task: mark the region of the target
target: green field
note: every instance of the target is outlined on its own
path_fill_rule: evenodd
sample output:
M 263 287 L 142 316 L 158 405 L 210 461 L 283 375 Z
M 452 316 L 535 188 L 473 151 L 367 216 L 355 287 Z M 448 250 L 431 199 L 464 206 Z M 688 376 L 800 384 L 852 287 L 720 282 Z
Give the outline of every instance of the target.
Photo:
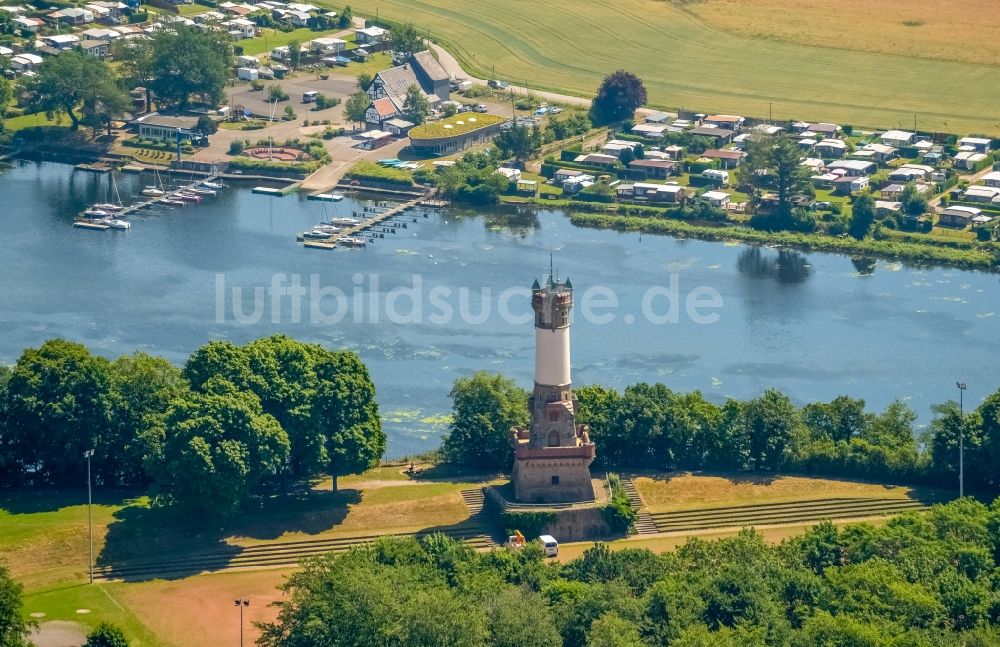
M 490 78 L 494 66 L 498 77 L 514 83 L 590 97 L 603 76 L 622 67 L 643 77 L 654 106 L 766 116 L 771 108 L 775 119 L 795 118 L 874 127 L 912 127 L 916 115 L 918 129 L 955 132 L 1000 134 L 998 67 L 992 65 L 923 59 L 750 38 L 723 32 L 667 2 L 648 0 L 621 0 L 612 4 L 595 0 L 555 0 L 545 3 L 521 0 L 499 3 L 482 0 L 363 0 L 353 5 L 355 11 L 413 23 L 453 53 L 467 71 L 481 78 Z M 845 28 L 846 16 L 837 16 L 821 27 L 835 31 Z

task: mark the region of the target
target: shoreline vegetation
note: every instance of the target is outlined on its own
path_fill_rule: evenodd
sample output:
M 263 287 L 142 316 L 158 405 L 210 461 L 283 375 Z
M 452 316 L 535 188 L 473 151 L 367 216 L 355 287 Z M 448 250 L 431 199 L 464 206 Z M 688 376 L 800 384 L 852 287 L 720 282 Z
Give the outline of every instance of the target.
M 853 256 L 866 256 L 919 264 L 935 264 L 1000 274 L 1000 249 L 997 245 L 938 241 L 916 242 L 900 236 L 878 240 L 872 239 L 857 240 L 849 236 L 837 237 L 822 234 L 797 232 L 756 230 L 749 227 L 702 225 L 683 220 L 673 219 L 661 209 L 625 206 L 616 210 L 613 206 L 567 200 L 546 200 L 530 198 L 503 200 L 507 205 L 527 204 L 564 210 L 574 226 L 694 238 L 707 241 L 736 241 L 749 244 L 793 247 L 808 251 L 838 253 Z

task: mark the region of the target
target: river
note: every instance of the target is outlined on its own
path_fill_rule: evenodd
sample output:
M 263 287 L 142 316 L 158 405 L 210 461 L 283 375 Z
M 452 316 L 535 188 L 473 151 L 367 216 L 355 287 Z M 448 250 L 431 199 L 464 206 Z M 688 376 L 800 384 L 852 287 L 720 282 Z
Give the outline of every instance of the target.
M 559 276 L 572 278 L 578 303 L 572 331 L 574 383 L 599 383 L 620 388 L 637 381 L 660 381 L 680 391 L 699 389 L 714 401 L 754 396 L 770 386 L 786 391 L 798 404 L 848 393 L 879 409 L 897 397 L 906 400 L 924 424 L 931 418 L 930 405 L 956 397 L 955 380 L 968 382 L 967 407 L 998 388 L 1000 286 L 996 275 L 945 268 L 916 268 L 890 262 L 863 262 L 832 254 L 793 252 L 573 227 L 563 213 L 453 210 L 427 216 L 362 250 L 313 251 L 296 244 L 295 235 L 329 215 L 348 215 L 371 202 L 318 203 L 295 195 L 277 198 L 252 194 L 248 188 L 231 188 L 202 204 L 135 217 L 131 231 L 87 231 L 71 227 L 73 216 L 89 203 L 106 199 L 109 178 L 50 163 L 20 163 L 0 169 L 0 362 L 12 363 L 24 348 L 58 336 L 78 341 L 109 357 L 142 349 L 181 364 L 189 353 L 212 338 L 241 343 L 277 332 L 358 352 L 372 371 L 389 441 L 389 455 L 397 456 L 437 447 L 449 408 L 448 392 L 455 378 L 477 370 L 500 371 L 531 388 L 534 340 L 524 290 L 549 271 L 550 253 Z M 292 285 L 298 280 L 306 293 L 296 310 L 294 294 L 276 298 L 268 288 Z M 137 193 L 148 178 L 118 176 L 123 197 Z

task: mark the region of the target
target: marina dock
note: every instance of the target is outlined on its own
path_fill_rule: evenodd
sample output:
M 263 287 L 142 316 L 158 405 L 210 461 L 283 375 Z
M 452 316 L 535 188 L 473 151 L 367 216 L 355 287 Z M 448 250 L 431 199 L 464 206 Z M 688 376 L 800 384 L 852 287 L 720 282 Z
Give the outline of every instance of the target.
M 405 212 L 420 206 L 439 208 L 446 205 L 445 201 L 432 199 L 430 195 L 425 195 L 397 205 L 380 212 L 371 213 L 368 217 L 361 220 L 356 224 L 345 228 L 325 239 L 309 239 L 300 234 L 298 238 L 305 248 L 316 249 L 335 249 L 338 245 L 338 239 L 351 238 L 363 233 L 400 215 Z

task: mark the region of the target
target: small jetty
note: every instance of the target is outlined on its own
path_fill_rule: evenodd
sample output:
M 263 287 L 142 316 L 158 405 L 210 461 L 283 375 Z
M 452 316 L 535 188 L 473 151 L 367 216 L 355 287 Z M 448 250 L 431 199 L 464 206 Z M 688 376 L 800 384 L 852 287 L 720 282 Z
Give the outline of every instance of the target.
M 335 193 L 334 194 L 326 193 L 320 193 L 316 194 L 311 194 L 307 196 L 307 200 L 321 201 L 332 202 L 338 202 L 344 199 L 344 195 Z
M 208 176 L 174 188 L 155 189 L 158 195 L 145 196 L 140 200 L 129 205 L 108 203 L 93 205 L 74 220 L 73 226 L 77 228 L 102 231 L 110 228 L 119 229 L 129 229 L 130 227 L 125 218 L 142 210 L 156 206 L 173 207 L 181 207 L 190 204 L 198 204 L 205 198 L 215 195 L 224 185 L 217 182 L 219 176 Z
M 362 236 L 367 233 L 380 236 L 386 233 L 393 233 L 396 229 L 389 226 L 392 219 L 418 207 L 440 208 L 446 205 L 445 201 L 432 199 L 428 196 L 422 196 L 383 210 L 377 207 L 372 211 L 363 212 L 361 219 L 335 232 L 331 232 L 328 238 L 312 238 L 301 233 L 296 239 L 306 248 L 331 250 L 340 247 L 359 247 L 364 246 L 366 240 Z M 402 228 L 406 228 L 406 223 L 398 223 Z

